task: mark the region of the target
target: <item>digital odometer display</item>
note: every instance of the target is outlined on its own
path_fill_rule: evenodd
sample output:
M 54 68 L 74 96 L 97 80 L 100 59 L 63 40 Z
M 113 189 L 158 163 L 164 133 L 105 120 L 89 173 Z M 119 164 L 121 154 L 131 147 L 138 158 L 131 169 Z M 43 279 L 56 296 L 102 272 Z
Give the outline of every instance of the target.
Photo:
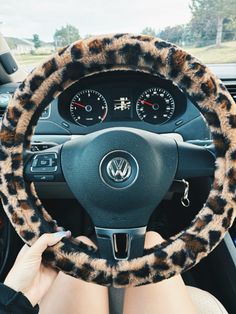
M 131 120 L 132 101 L 131 101 L 130 97 L 124 96 L 117 96 L 117 97 L 113 99 L 113 103 L 112 118 L 115 121 L 122 121 Z

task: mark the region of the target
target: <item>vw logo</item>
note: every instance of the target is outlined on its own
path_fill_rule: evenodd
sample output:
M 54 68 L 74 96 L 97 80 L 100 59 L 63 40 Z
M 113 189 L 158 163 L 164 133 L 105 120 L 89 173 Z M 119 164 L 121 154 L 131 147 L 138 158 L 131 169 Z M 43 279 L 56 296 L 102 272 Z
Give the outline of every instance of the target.
M 111 151 L 103 157 L 99 165 L 99 171 L 100 177 L 105 184 L 114 189 L 123 189 L 127 188 L 133 184 L 136 180 L 138 176 L 139 170 L 139 166 L 135 158 L 129 153 L 125 151 L 121 150 L 115 150 Z
M 116 182 L 122 182 L 126 180 L 130 177 L 132 168 L 131 167 L 130 163 L 124 158 L 120 157 L 116 157 L 109 161 L 107 165 L 107 173 L 112 180 Z

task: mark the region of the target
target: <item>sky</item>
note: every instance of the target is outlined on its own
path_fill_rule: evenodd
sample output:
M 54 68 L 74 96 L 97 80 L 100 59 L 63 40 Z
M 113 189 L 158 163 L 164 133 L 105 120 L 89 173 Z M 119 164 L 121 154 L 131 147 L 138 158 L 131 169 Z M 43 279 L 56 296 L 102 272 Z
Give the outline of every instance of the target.
M 46 41 L 52 41 L 55 30 L 66 24 L 71 24 L 79 29 L 79 32 L 82 37 L 88 34 L 94 35 L 121 32 L 125 32 L 140 33 L 146 26 L 151 27 L 158 31 L 167 26 L 172 26 L 185 23 L 189 21 L 191 16 L 189 6 L 190 0 L 115 0 L 53 0 L 0 0 L 0 31 L 5 36 L 9 36 L 21 38 L 32 38 L 32 34 L 39 34 L 41 40 Z

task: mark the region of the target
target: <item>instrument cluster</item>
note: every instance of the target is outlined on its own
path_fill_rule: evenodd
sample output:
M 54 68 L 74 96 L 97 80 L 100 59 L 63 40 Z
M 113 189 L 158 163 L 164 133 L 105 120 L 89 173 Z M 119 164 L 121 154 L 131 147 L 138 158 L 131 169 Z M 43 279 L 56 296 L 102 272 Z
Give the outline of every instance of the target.
M 161 125 L 166 123 L 180 114 L 186 103 L 185 97 L 179 89 L 168 81 L 155 77 L 137 73 L 127 76 L 124 73 L 116 75 L 110 73 L 105 75 L 93 76 L 79 81 L 63 92 L 59 98 L 59 111 L 62 117 L 68 121 L 81 127 L 89 127 L 101 123 L 122 121 L 129 122 L 141 122 L 153 125 Z M 182 106 L 178 106 L 181 101 Z

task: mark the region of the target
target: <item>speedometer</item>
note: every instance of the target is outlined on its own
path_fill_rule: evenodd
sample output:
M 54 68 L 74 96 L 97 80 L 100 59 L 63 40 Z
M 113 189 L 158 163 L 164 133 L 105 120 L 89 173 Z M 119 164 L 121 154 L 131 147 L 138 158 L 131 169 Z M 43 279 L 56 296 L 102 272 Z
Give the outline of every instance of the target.
M 96 91 L 91 89 L 86 89 L 88 90 L 83 90 L 76 94 L 73 98 L 70 104 L 70 110 L 71 116 L 76 123 L 83 126 L 89 126 L 93 125 L 97 123 L 101 123 L 106 117 L 108 109 L 107 103 L 104 97 L 100 93 Z
M 162 88 L 150 88 L 142 93 L 138 99 L 136 105 L 136 111 L 139 119 L 152 124 L 161 124 L 166 122 L 173 116 L 175 109 L 175 102 L 172 96 L 169 92 Z

